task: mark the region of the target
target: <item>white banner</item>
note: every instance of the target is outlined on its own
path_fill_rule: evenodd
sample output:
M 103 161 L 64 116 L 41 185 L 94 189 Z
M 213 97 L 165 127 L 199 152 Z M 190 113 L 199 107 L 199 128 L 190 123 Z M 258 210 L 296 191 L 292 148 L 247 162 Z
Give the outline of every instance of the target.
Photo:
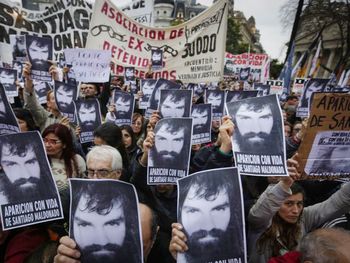
M 111 1 L 127 15 L 143 25 L 152 26 L 153 24 L 153 18 L 154 0 L 122 0 L 124 1 L 116 0 Z
M 67 63 L 72 65 L 72 70 L 74 71 L 75 77 L 77 81 L 88 82 L 94 82 L 101 83 L 109 81 L 110 69 L 110 51 L 85 49 L 64 49 L 65 58 Z
M 9 35 L 13 34 L 18 35 L 26 34 L 50 37 L 53 41 L 54 55 L 53 60 L 58 61 L 65 48 L 85 47 L 86 40 L 88 34 L 89 22 L 92 10 L 92 6 L 83 0 L 78 1 L 60 0 L 43 12 L 37 12 L 24 9 L 19 10 L 10 6 L 0 2 L 0 59 L 4 62 L 8 63 L 12 65 L 12 56 L 13 48 L 10 44 L 10 39 Z M 21 16 L 18 14 L 24 14 Z
M 90 29 L 86 48 L 111 50 L 112 56 L 112 61 L 117 65 L 113 68 L 114 74 L 123 75 L 123 67 L 135 67 L 136 76 L 143 78 L 148 69 L 147 68 L 150 63 L 151 55 L 152 50 L 159 49 L 163 50 L 163 69 L 154 72 L 154 78 L 176 79 L 186 82 L 196 83 L 218 81 L 223 78 L 224 53 L 226 41 L 227 13 L 228 8 L 226 0 L 219 1 L 198 16 L 191 20 L 178 26 L 167 28 L 153 28 L 141 25 L 128 17 L 114 5 L 109 1 L 96 1 L 92 18 L 90 24 Z
M 269 61 L 267 54 L 247 53 L 238 54 L 236 55 L 226 52 L 225 55 L 225 60 L 224 75 L 233 77 L 234 76 L 238 77 L 240 72 L 241 68 L 250 68 L 250 74 L 249 79 L 255 82 L 263 82 L 265 75 L 265 70 L 264 70 L 266 66 Z

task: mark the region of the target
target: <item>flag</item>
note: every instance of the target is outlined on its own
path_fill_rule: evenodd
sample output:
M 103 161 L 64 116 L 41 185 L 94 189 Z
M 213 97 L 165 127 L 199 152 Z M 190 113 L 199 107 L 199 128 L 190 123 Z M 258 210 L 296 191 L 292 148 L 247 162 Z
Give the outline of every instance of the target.
M 291 75 L 291 78 L 294 78 L 296 74 L 299 70 L 301 66 L 302 60 L 303 62 L 305 55 L 306 57 L 306 52 L 304 52 L 300 57 L 299 59 L 293 68 Z
M 311 44 L 305 52 L 303 56 L 302 55 L 302 60 L 300 61 L 300 65 L 297 73 L 297 77 L 300 78 L 304 78 L 306 74 L 307 66 L 308 68 L 308 63 L 307 63 L 309 55 L 316 45 L 320 37 L 323 30 L 323 28 L 318 34 Z
M 350 78 L 350 70 L 348 70 L 345 75 L 340 86 L 343 87 L 347 86 L 347 84 Z
M 266 60 L 262 71 L 261 80 L 261 81 L 259 82 L 264 83 L 270 78 L 270 63 L 271 61 L 269 57 L 268 56 Z
M 316 73 L 320 63 L 320 55 L 322 43 L 322 40 L 320 40 L 318 44 L 318 46 L 314 56 L 312 60 L 312 62 L 310 70 L 308 75 L 312 77 L 314 77 L 315 73 Z
M 293 42 L 289 53 L 287 59 L 281 72 L 278 79 L 284 81 L 284 86 L 283 93 L 287 95 L 289 95 L 290 91 L 290 85 L 292 70 L 293 59 L 295 47 L 295 43 Z

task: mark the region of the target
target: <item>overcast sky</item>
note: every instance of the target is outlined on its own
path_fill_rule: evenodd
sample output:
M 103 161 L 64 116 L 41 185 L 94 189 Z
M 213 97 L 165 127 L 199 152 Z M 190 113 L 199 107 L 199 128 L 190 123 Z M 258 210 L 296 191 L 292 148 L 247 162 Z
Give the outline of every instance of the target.
M 285 55 L 287 48 L 285 45 L 289 40 L 291 32 L 291 28 L 286 29 L 282 28 L 280 20 L 280 15 L 279 11 L 281 6 L 289 0 L 235 0 L 234 7 L 235 10 L 243 11 L 244 14 L 247 19 L 251 16 L 254 16 L 256 22 L 256 26 L 258 30 L 260 30 L 261 37 L 260 41 L 263 47 L 267 53 L 273 58 L 277 58 L 281 61 L 284 61 Z M 212 4 L 213 0 L 197 0 L 198 3 L 209 6 Z

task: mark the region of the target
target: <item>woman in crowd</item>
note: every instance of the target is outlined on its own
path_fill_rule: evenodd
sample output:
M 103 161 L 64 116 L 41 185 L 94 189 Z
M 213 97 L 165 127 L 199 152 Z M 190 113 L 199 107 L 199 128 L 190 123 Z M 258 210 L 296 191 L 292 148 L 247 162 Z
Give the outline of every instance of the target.
M 317 228 L 325 222 L 335 218 L 350 210 L 350 183 L 344 184 L 342 188 L 336 192 L 328 199 L 320 203 L 310 206 L 304 208 L 304 203 L 305 195 L 303 189 L 290 177 L 284 177 L 278 184 L 268 187 L 251 209 L 248 218 L 249 228 L 250 232 L 248 233 L 249 261 L 254 263 L 267 262 L 269 258 L 282 255 L 291 250 L 295 250 L 302 237 Z
M 131 175 L 130 170 L 130 162 L 128 154 L 125 146 L 123 140 L 121 129 L 115 124 L 111 122 L 106 122 L 101 125 L 95 129 L 94 134 L 94 145 L 108 145 L 113 147 L 118 150 L 122 157 L 123 165 L 123 171 L 122 175 L 121 180 L 128 181 Z
M 123 125 L 121 128 L 123 139 L 124 144 L 129 157 L 129 158 L 131 165 L 134 161 L 137 155 L 140 151 L 140 149 L 137 145 L 137 140 L 132 128 L 128 125 Z
M 42 134 L 48 158 L 50 162 L 53 175 L 59 190 L 67 189 L 68 185 L 68 178 L 83 177 L 86 170 L 86 165 L 84 159 L 73 150 L 73 140 L 69 129 L 65 125 L 59 124 L 52 124 L 45 129 Z
M 139 113 L 135 112 L 132 117 L 132 124 L 131 126 L 135 136 L 137 142 L 141 137 L 145 137 L 144 134 L 144 130 L 145 120 L 143 116 Z
M 33 117 L 30 111 L 26 109 L 20 108 L 17 108 L 13 109 L 15 115 L 21 132 L 33 131 L 38 130 L 39 132 L 39 128 L 36 125 L 34 121 Z

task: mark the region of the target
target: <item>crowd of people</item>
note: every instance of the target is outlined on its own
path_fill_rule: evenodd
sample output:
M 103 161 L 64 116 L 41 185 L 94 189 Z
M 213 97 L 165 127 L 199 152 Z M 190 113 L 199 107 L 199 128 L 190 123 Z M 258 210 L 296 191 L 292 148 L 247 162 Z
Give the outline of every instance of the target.
M 109 101 L 115 90 L 130 92 L 130 85 L 124 84 L 123 77 L 112 74 L 108 83 L 80 83 L 79 96 L 83 102 L 78 116 L 80 127 L 64 116 L 56 103 L 54 91 L 47 92 L 47 101 L 44 105 L 39 103 L 31 76 L 31 64 L 27 61 L 23 67 L 24 86 L 18 85 L 19 94 L 12 106 L 21 132 L 40 131 L 53 176 L 61 198 L 64 214 L 63 220 L 0 232 L 0 260 L 7 263 L 32 262 L 89 262 L 88 258 L 80 259 L 81 251 L 91 245 L 103 245 L 105 239 L 118 244 L 118 236 L 98 237 L 104 233 L 96 233 L 96 239 L 79 247 L 73 238 L 68 237 L 69 209 L 70 194 L 68 180 L 74 178 L 121 180 L 134 185 L 138 194 L 144 262 L 175 262 L 178 254 L 187 251 L 191 236 L 177 220 L 178 193 L 175 184 L 147 185 L 147 165 L 167 162 L 176 166 L 171 150 L 181 157 L 185 155 L 185 144 L 192 145 L 184 139 L 190 131 L 166 122 L 156 127 L 157 122 L 169 112 L 175 111 L 171 93 L 167 98 L 162 114 L 155 110 L 149 118 L 145 118 L 145 110 L 135 107 L 130 125 L 117 126 L 114 114 L 119 108 Z M 245 221 L 246 241 L 249 262 L 350 262 L 349 251 L 346 246 L 350 239 L 350 233 L 340 229 L 318 229 L 331 220 L 347 215 L 350 209 L 350 184 L 337 181 L 299 181 L 300 177 L 297 151 L 306 128 L 306 121 L 295 116 L 300 97 L 291 93 L 281 105 L 289 176 L 283 178 L 242 176 Z M 211 124 L 211 142 L 191 146 L 189 169 L 190 173 L 226 167 L 236 166 L 232 151 L 232 134 L 239 133 L 245 143 L 239 146 L 241 150 L 249 146 L 249 142 L 266 131 L 269 120 L 279 111 L 265 108 L 234 120 L 229 116 L 225 116 L 220 120 L 216 118 Z M 28 164 L 31 159 L 30 152 L 34 152 L 34 146 L 17 146 L 24 150 L 13 154 L 19 158 L 10 160 L 6 159 L 8 143 L 0 142 L 0 160 L 2 173 L 6 174 L 9 165 L 15 163 L 21 168 L 16 172 L 20 175 L 39 164 Z M 208 100 L 212 105 L 215 113 L 224 113 L 224 102 L 220 97 L 225 91 L 242 89 L 237 80 L 226 79 L 216 85 L 216 91 L 209 92 Z M 101 125 L 89 119 L 93 111 L 83 103 L 90 98 L 98 99 L 103 121 Z M 81 125 L 96 127 L 93 134 L 93 143 L 81 143 L 79 139 L 82 129 Z M 52 64 L 49 71 L 53 79 L 63 81 L 66 71 Z M 219 217 L 211 226 L 204 226 L 199 222 L 196 227 L 211 234 L 210 230 L 223 227 Z M 244 130 L 235 128 L 237 121 L 246 121 L 253 118 L 257 125 Z M 120 256 L 126 263 L 133 255 L 132 247 L 122 247 L 123 252 Z M 91 224 L 97 218 L 107 221 L 109 215 L 95 210 L 91 221 L 84 224 Z M 220 194 L 211 193 L 206 201 L 208 211 Z M 183 262 L 201 262 L 201 253 L 197 252 Z M 195 95 L 192 101 L 194 105 L 204 104 L 203 94 Z M 0 191 L 17 191 L 11 179 Z M 141 100 L 144 95 L 140 90 L 135 96 L 136 101 Z M 67 96 L 63 89 L 58 89 L 56 96 Z M 261 144 L 258 151 L 274 146 Z M 154 136 L 161 132 L 172 134 L 169 136 Z M 198 249 L 204 249 L 198 237 Z M 152 72 L 148 71 L 147 77 L 152 79 Z M 84 196 L 96 194 L 92 190 Z M 178 81 L 182 89 L 186 88 L 184 84 Z M 229 187 L 223 183 L 219 188 Z M 157 151 L 152 150 L 156 144 Z M 86 111 L 86 116 L 80 113 Z M 226 210 L 222 207 L 216 210 Z

